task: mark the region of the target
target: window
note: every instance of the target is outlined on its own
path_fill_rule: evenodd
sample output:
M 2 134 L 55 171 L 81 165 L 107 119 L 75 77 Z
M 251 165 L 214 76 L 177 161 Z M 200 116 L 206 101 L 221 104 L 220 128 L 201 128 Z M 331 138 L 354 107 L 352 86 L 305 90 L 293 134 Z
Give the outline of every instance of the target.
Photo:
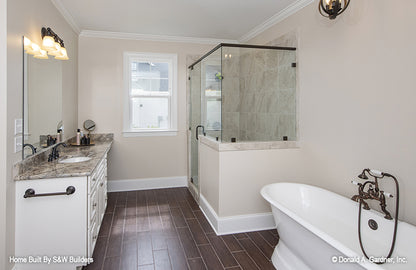
M 177 68 L 177 54 L 132 53 L 125 52 L 124 55 L 124 82 L 125 86 L 124 123 L 124 136 L 174 135 L 176 135 L 177 127 L 177 102 L 176 98 L 177 94 L 176 86 Z

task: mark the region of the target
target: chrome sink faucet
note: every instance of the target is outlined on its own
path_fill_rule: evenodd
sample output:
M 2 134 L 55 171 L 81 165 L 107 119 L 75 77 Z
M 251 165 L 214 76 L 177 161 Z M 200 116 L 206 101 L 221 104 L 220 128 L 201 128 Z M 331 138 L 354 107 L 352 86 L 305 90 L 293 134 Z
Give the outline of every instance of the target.
M 58 158 L 59 158 L 59 153 L 57 148 L 61 145 L 65 147 L 68 146 L 64 143 L 62 142 L 57 144 L 52 148 L 52 152 L 49 154 L 48 158 L 48 162 L 50 162 Z
M 386 196 L 391 198 L 394 196 L 391 194 L 383 191 L 379 189 L 379 185 L 378 180 L 384 177 L 391 177 L 397 182 L 394 176 L 390 175 L 391 174 L 381 172 L 376 170 L 364 169 L 358 177 L 361 179 L 366 180 L 363 184 L 359 183 L 353 180 L 352 183 L 358 186 L 358 195 L 354 195 L 351 199 L 362 204 L 364 209 L 369 210 L 370 208 L 367 202 L 363 200 L 376 200 L 380 202 L 381 211 L 385 214 L 384 218 L 391 220 L 392 218 L 391 214 L 386 208 Z M 373 177 L 375 181 L 368 180 L 369 179 L 366 173 Z

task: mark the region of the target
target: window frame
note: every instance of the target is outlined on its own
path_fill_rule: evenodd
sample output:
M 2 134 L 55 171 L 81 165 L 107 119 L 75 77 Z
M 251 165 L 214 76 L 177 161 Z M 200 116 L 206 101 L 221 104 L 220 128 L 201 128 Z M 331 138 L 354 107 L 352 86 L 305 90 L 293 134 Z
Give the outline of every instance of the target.
M 123 97 L 124 101 L 123 112 L 123 136 L 126 137 L 153 136 L 177 136 L 177 76 L 178 72 L 177 59 L 177 54 L 154 53 L 138 52 L 124 52 L 123 57 L 123 76 L 124 86 Z M 159 62 L 168 63 L 169 67 L 169 95 L 163 94 L 137 95 L 131 95 L 130 89 L 131 87 L 131 79 L 132 75 L 131 64 L 133 62 Z M 155 128 L 132 128 L 132 97 L 155 98 L 161 98 L 166 97 L 168 100 L 168 119 L 169 127 L 165 129 Z

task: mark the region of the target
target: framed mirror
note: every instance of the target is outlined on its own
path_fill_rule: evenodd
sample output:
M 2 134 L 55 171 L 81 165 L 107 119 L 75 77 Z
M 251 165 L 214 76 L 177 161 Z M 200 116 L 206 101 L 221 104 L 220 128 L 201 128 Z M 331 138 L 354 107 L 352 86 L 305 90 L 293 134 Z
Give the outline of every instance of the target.
M 23 45 L 23 77 L 24 81 L 23 88 L 23 121 L 24 133 L 22 145 L 29 144 L 33 145 L 38 151 L 51 145 L 51 141 L 47 143 L 48 134 L 55 139 L 60 128 L 63 132 L 62 113 L 62 61 L 49 56 L 49 59 L 38 59 L 26 53 Z M 33 153 L 30 147 L 25 147 L 22 152 L 22 159 Z

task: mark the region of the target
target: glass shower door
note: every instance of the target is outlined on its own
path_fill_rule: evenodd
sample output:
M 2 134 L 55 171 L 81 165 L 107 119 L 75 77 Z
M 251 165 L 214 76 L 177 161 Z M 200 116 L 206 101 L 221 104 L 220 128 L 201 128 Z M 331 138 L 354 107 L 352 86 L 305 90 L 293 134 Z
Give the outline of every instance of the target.
M 195 187 L 199 194 L 198 163 L 198 142 L 196 138 L 196 132 L 197 126 L 201 124 L 201 63 L 197 63 L 190 71 L 190 113 L 189 117 L 190 143 L 190 181 Z
M 199 197 L 200 190 L 199 167 L 199 154 L 197 134 L 200 135 L 204 134 L 212 138 L 217 138 L 217 141 L 221 136 L 221 84 L 222 80 L 221 67 L 221 48 L 214 52 L 193 66 L 189 71 L 190 87 L 189 135 L 188 141 L 190 146 L 189 151 L 190 181 L 193 185 L 193 190 L 197 192 Z

